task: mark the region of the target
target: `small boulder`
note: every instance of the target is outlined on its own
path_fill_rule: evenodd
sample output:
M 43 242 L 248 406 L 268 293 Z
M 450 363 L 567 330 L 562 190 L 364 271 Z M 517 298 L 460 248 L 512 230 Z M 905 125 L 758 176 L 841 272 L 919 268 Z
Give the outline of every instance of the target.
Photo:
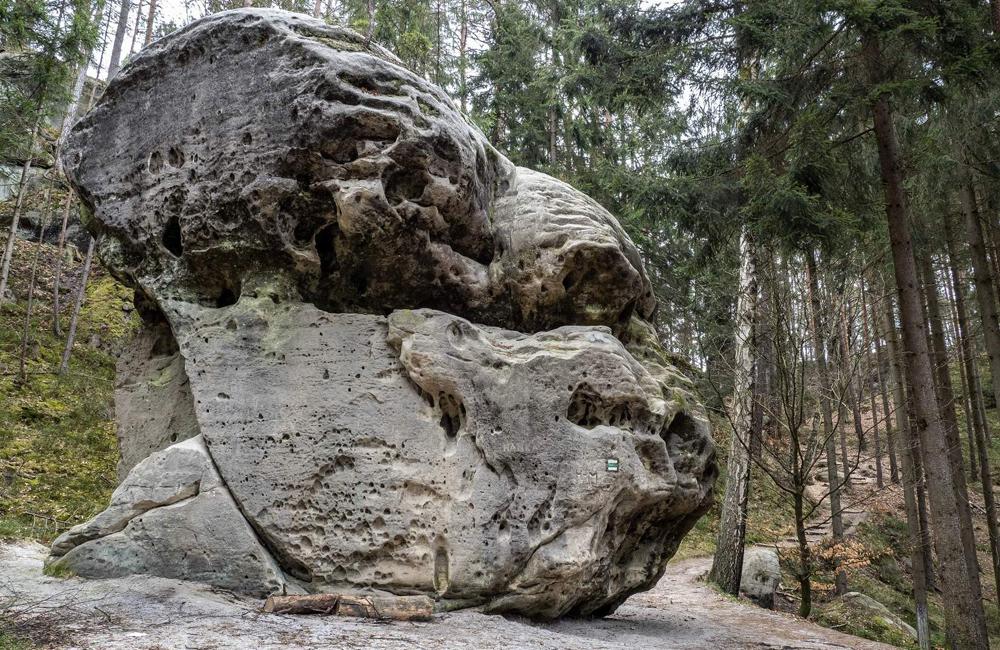
M 741 592 L 763 608 L 772 609 L 774 605 L 774 596 L 780 582 L 780 568 L 778 554 L 773 548 L 754 547 L 745 549 L 740 588 Z
M 842 598 L 843 603 L 851 609 L 862 614 L 880 625 L 910 636 L 914 640 L 918 639 L 917 631 L 884 605 L 868 595 L 858 592 L 847 592 Z

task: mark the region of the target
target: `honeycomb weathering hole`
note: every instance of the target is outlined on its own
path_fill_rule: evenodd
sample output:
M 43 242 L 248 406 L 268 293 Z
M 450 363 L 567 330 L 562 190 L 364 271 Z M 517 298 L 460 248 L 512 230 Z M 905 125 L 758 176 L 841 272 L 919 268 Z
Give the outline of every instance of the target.
M 183 247 L 182 236 L 178 217 L 172 217 L 165 226 L 162 236 L 162 242 L 164 246 L 170 253 L 176 257 L 181 257 L 183 254 Z

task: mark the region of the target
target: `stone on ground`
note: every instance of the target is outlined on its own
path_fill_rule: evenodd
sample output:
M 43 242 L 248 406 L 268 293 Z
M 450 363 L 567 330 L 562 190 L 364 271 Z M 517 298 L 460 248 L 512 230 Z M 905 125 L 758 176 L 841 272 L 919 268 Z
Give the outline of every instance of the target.
M 683 536 L 709 506 L 717 468 L 707 420 L 687 381 L 670 363 L 652 324 L 655 300 L 637 248 L 614 217 L 584 194 L 544 174 L 516 167 L 494 149 L 443 92 L 356 33 L 293 13 L 240 9 L 209 16 L 149 46 L 129 63 L 66 141 L 64 166 L 89 211 L 105 265 L 135 288 L 145 328 L 120 366 L 117 399 L 124 479 L 108 510 L 59 538 L 52 551 L 60 567 L 94 577 L 140 573 L 195 580 L 255 595 L 280 590 L 430 595 L 445 609 L 475 605 L 542 618 L 611 613 L 632 593 L 653 587 Z

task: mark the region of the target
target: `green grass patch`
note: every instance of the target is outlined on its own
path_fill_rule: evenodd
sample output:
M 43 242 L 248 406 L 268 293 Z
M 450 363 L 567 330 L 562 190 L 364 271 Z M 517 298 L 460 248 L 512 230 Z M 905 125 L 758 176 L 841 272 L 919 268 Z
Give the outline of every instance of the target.
M 43 245 L 40 259 L 36 300 L 28 332 L 27 377 L 22 383 L 17 376 L 26 308 L 27 282 L 36 245 L 19 241 L 11 273 L 12 285 L 17 301 L 0 306 L 0 537 L 48 541 L 71 525 L 84 521 L 104 508 L 116 483 L 117 444 L 115 433 L 113 400 L 115 349 L 119 349 L 138 323 L 130 304 L 131 292 L 95 265 L 80 321 L 68 374 L 56 375 L 66 338 L 52 334 L 51 294 L 55 247 Z M 63 287 L 77 287 L 81 266 L 78 260 L 64 267 Z M 68 329 L 73 299 L 64 295 L 62 317 L 63 331 Z

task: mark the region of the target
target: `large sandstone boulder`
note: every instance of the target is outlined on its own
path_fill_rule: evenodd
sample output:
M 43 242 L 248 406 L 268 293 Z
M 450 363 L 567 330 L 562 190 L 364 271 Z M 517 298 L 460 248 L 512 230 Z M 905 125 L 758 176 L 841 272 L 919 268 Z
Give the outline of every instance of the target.
M 709 506 L 716 468 L 705 414 L 660 347 L 650 322 L 655 306 L 639 253 L 617 221 L 594 201 L 545 174 L 515 167 L 491 147 L 443 93 L 355 33 L 284 11 L 240 10 L 210 16 L 144 50 L 117 76 L 96 108 L 73 129 L 64 151 L 66 169 L 89 210 L 105 265 L 135 288 L 146 328 L 119 367 L 118 408 L 124 479 L 108 510 L 56 540 L 52 560 L 82 575 L 154 574 L 196 579 L 250 594 L 289 589 L 430 594 L 445 608 L 470 605 L 540 617 L 611 612 L 633 592 L 653 586 L 683 536 Z

